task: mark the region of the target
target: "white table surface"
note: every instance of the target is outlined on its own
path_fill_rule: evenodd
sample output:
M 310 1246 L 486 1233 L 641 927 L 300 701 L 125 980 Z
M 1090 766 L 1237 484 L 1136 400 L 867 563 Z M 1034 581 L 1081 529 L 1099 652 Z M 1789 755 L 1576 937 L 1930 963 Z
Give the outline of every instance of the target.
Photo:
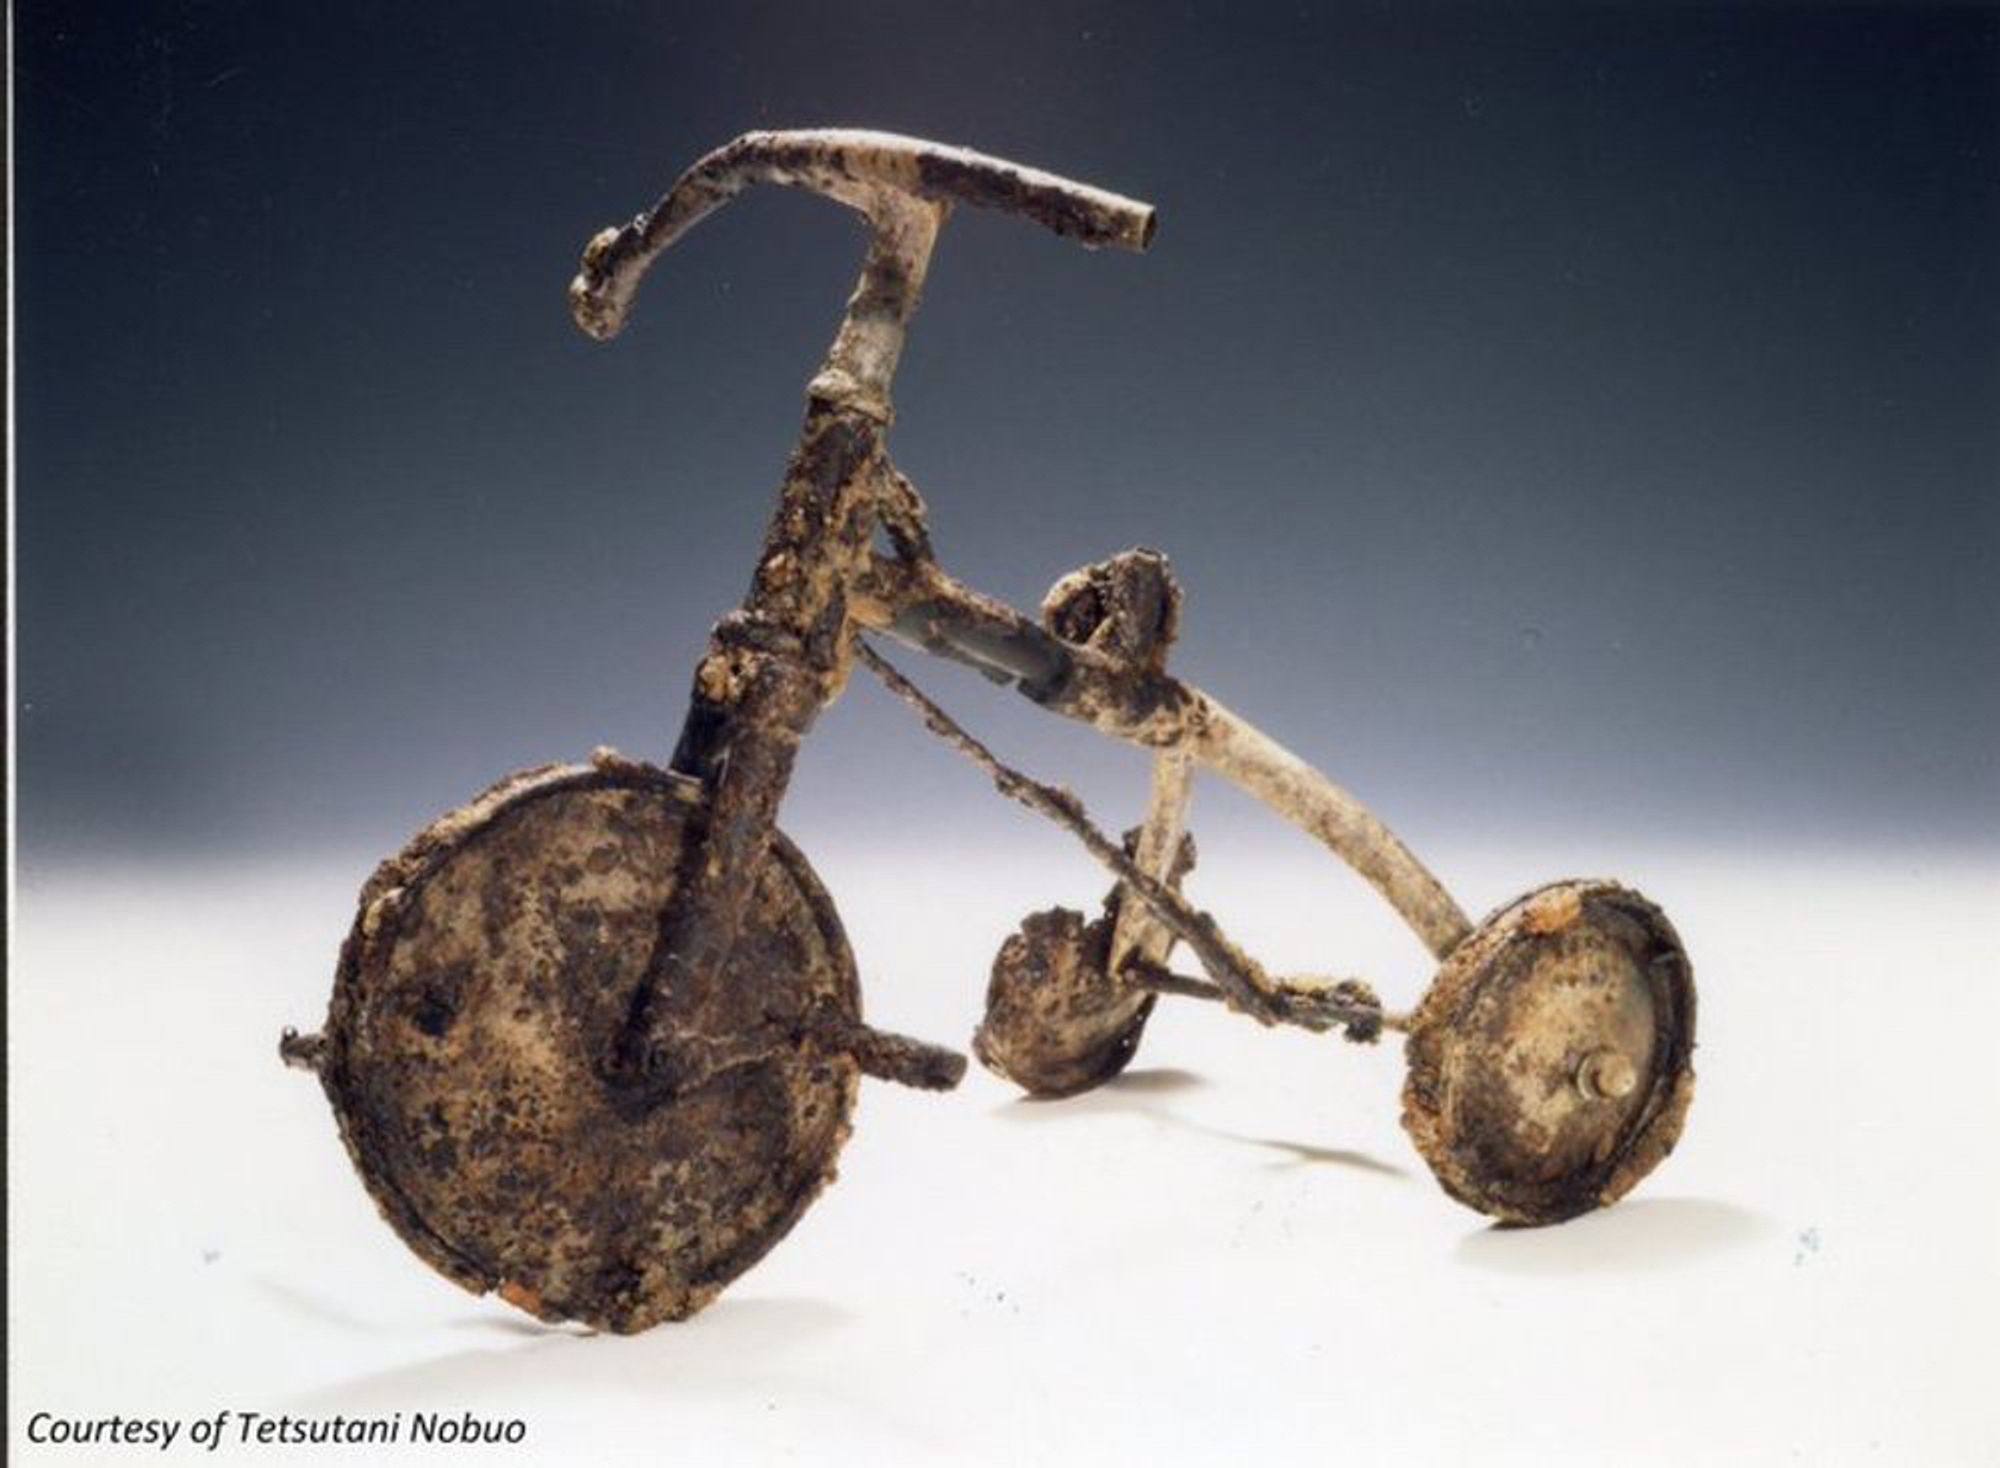
M 526 1422 L 518 1449 L 224 1449 L 210 1461 L 640 1463 L 1215 1463 L 2000 1464 L 2000 1081 L 1996 949 L 2000 863 L 1917 852 L 1868 857 L 1809 850 L 1748 856 L 1573 843 L 1564 853 L 1498 843 L 1431 855 L 1472 907 L 1485 908 L 1554 875 L 1618 874 L 1666 905 L 1694 955 L 1700 992 L 1699 1090 L 1682 1148 L 1622 1206 L 1554 1230 L 1498 1232 L 1441 1195 L 1397 1127 L 1400 1045 L 1364 1050 L 1168 1000 L 1127 1078 L 1070 1103 L 1026 1103 L 980 1069 L 948 1098 L 867 1086 L 838 1181 L 772 1255 L 693 1322 L 623 1339 L 548 1328 L 432 1276 L 381 1224 L 350 1170 L 317 1087 L 275 1060 L 280 1024 L 315 1026 L 365 860 L 109 866 L 31 873 L 20 888 L 11 994 L 11 1461 L 68 1464 L 204 1457 L 198 1450 L 30 1448 L 28 1415 L 200 1417 L 222 1409 L 317 1416 L 462 1411 Z M 1105 884 L 1052 833 L 1025 826 L 1018 844 L 943 853 L 835 842 L 813 853 L 855 940 L 873 1019 L 935 1039 L 965 1042 L 996 941 L 1030 907 L 1092 904 Z M 1285 834 L 1205 852 L 1194 894 L 1275 965 L 1371 975 L 1393 1002 L 1410 1002 L 1427 976 L 1422 954 L 1362 887 Z

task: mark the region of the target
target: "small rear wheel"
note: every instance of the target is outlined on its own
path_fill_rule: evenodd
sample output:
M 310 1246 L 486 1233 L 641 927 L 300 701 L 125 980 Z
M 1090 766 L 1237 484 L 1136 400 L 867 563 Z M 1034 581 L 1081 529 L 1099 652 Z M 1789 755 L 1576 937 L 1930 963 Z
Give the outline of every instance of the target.
M 1541 888 L 1491 916 L 1450 954 L 1411 1021 L 1403 1124 L 1448 1194 L 1481 1212 L 1515 1224 L 1553 1224 L 1605 1205 L 1624 1195 L 1666 1157 L 1679 1137 L 1693 1093 L 1695 993 L 1688 955 L 1661 910 L 1635 892 L 1608 881 L 1568 881 Z
M 1108 972 L 1115 920 L 1111 912 L 1088 924 L 1077 910 L 1056 908 L 1029 915 L 996 954 L 987 991 L 985 1014 L 973 1038 L 973 1052 L 987 1068 L 1038 1098 L 1053 1099 L 1081 1094 L 1118 1076 L 1134 1056 L 1157 996 Z

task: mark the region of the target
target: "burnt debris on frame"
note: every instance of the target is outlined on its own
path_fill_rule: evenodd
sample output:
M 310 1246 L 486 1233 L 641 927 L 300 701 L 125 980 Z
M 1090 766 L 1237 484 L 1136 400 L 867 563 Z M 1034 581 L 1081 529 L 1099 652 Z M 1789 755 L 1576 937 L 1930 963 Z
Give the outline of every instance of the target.
M 828 892 L 775 823 L 798 745 L 860 664 L 997 785 L 1076 836 L 1116 879 L 1099 919 L 1062 908 L 1031 914 L 998 951 L 973 1049 L 986 1066 L 1037 1096 L 1074 1095 L 1126 1066 L 1161 995 L 1216 1001 L 1255 1020 L 1372 1042 L 1386 1029 L 1407 1035 L 1406 1129 L 1450 1196 L 1505 1221 L 1550 1224 L 1615 1201 L 1671 1150 L 1691 1099 L 1694 992 L 1687 954 L 1658 908 L 1614 882 L 1547 885 L 1474 926 L 1433 874 L 1354 796 L 1166 667 L 1183 600 L 1164 555 L 1133 549 L 1062 577 L 1035 618 L 960 584 L 937 563 L 922 497 L 888 457 L 892 380 L 939 231 L 958 204 L 1018 214 L 1088 248 L 1147 249 L 1156 224 L 1150 205 L 982 154 L 889 134 L 831 129 L 750 133 L 697 161 L 649 212 L 591 239 L 569 296 L 578 326 L 600 340 L 622 330 L 648 267 L 687 230 L 752 183 L 808 188 L 859 211 L 872 230 L 864 266 L 830 351 L 809 385 L 807 411 L 744 603 L 715 625 L 672 759 L 664 769 L 599 750 L 586 764 L 521 771 L 424 829 L 365 884 L 321 1033 L 281 1039 L 287 1062 L 318 1072 L 353 1162 L 385 1217 L 416 1253 L 454 1281 L 543 1317 L 627 1332 L 692 1315 L 785 1235 L 833 1175 L 863 1074 L 939 1091 L 959 1083 L 964 1056 L 865 1023 L 854 961 Z M 1362 981 L 1269 974 L 1179 890 L 1195 856 L 1187 819 L 1196 769 L 1216 772 L 1313 836 L 1370 882 L 1442 965 L 1416 1009 L 1392 1013 Z M 869 645 L 871 635 L 970 665 L 1043 707 L 1150 750 L 1154 776 L 1145 820 L 1121 841 L 1094 825 L 1074 795 L 1007 767 Z M 1193 955 L 1202 977 L 1169 968 L 1176 946 Z

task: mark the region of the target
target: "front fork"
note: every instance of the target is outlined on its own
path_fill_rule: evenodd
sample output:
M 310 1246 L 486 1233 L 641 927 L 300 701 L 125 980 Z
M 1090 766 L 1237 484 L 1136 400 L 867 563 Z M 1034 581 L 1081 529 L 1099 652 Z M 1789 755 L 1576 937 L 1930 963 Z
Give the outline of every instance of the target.
M 707 1022 L 728 1010 L 719 991 L 765 858 L 801 740 L 845 683 L 851 657 L 849 591 L 867 560 L 883 466 L 882 420 L 865 408 L 814 398 L 745 605 L 719 622 L 695 674 L 688 712 L 671 766 L 702 783 L 708 793 L 625 1026 L 607 1059 L 608 1079 L 661 1099 L 693 1090 L 736 1066 L 757 1062 L 800 1037 Z M 851 1055 L 870 1074 L 924 1087 L 955 1084 L 964 1062 L 952 1052 L 867 1029 L 852 1016 L 826 1016 L 818 1040 Z

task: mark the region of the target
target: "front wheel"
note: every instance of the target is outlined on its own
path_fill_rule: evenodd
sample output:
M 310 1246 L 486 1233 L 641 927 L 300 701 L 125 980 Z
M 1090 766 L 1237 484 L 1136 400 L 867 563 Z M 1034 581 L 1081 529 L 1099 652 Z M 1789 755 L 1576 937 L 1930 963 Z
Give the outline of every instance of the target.
M 694 1313 L 783 1238 L 832 1175 L 856 1099 L 859 1068 L 853 1057 L 814 1041 L 829 1011 L 858 1020 L 858 985 L 850 950 L 830 901 L 799 851 L 775 832 L 716 999 L 691 1021 L 705 1040 L 762 1036 L 754 1056 L 669 1099 L 641 1100 L 606 1080 L 603 1067 L 658 941 L 703 794 L 700 784 L 661 769 L 612 760 L 522 772 L 433 824 L 371 877 L 341 957 L 325 1036 L 310 1049 L 354 1165 L 386 1218 L 418 1256 L 473 1292 L 493 1291 L 540 1318 L 631 1332 Z

